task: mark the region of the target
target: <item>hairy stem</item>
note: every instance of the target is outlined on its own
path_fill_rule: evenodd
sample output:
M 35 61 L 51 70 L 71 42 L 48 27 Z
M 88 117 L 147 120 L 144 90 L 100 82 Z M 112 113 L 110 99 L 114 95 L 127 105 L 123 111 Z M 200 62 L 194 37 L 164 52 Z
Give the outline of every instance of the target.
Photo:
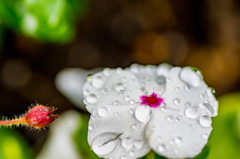
M 4 121 L 0 121 L 0 125 L 12 125 L 25 123 L 25 119 L 24 118 L 20 118 L 18 119 L 8 120 Z

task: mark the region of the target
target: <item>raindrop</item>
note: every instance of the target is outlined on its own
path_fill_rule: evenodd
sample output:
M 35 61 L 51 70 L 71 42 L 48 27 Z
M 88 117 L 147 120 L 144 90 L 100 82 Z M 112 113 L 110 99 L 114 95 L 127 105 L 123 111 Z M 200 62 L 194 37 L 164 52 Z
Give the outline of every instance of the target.
M 125 99 L 127 101 L 131 100 L 130 99 L 130 97 L 129 96 L 125 96 L 124 100 Z
M 87 89 L 86 88 L 83 92 L 84 95 L 89 95 L 90 91 Z
M 203 139 L 207 140 L 208 138 L 208 134 L 207 133 L 203 133 L 202 136 Z
M 110 68 L 106 68 L 103 70 L 103 74 L 106 76 L 110 76 L 111 74 L 111 69 Z
M 159 136 L 157 139 L 158 142 L 161 142 L 162 141 L 162 137 Z
M 210 127 L 212 122 L 211 117 L 207 116 L 209 115 L 205 115 L 201 117 L 200 116 L 199 122 L 201 126 L 206 127 Z
M 104 81 L 102 77 L 100 76 L 93 76 L 92 81 L 92 85 L 97 88 L 101 88 L 104 84 Z
M 145 94 L 147 95 L 148 92 L 146 88 L 145 87 L 141 87 L 141 91 Z
M 116 112 L 115 115 L 119 115 L 119 112 Z
M 164 152 L 166 148 L 164 144 L 162 144 L 158 146 L 157 149 L 159 152 Z
M 186 83 L 192 85 L 190 86 L 198 87 L 200 84 L 202 80 L 202 76 L 197 72 L 193 71 L 190 67 L 186 67 L 182 68 L 182 69 L 180 73 L 180 77 L 182 81 Z
M 88 126 L 88 130 L 91 131 L 92 131 L 94 127 L 95 126 L 91 124 Z
M 98 112 L 99 116 L 103 117 L 107 115 L 108 115 L 108 109 L 105 107 L 100 107 L 98 110 Z
M 175 105 L 179 106 L 180 102 L 180 99 L 178 98 L 176 98 L 172 101 L 176 104 Z
M 129 153 L 130 156 L 134 156 L 135 154 L 133 150 L 132 149 Z
M 166 83 L 166 78 L 165 77 L 161 75 L 162 76 L 157 76 L 156 81 L 157 83 L 161 85 Z
M 173 151 L 177 154 L 179 153 L 179 150 L 177 150 Z
M 95 116 L 91 116 L 91 118 L 94 122 L 95 119 Z
M 110 157 L 109 159 L 116 159 L 114 157 Z
M 136 64 L 132 64 L 130 67 L 130 71 L 134 73 L 134 74 L 138 74 L 139 72 L 139 66 Z
M 97 154 L 101 156 L 103 155 L 107 155 L 108 154 L 114 150 L 118 142 L 119 138 L 119 136 L 122 134 L 110 133 L 106 133 L 102 134 L 98 136 L 94 139 L 92 144 L 91 146 L 93 151 Z
M 122 156 L 121 159 L 127 159 L 127 157 L 126 156 Z
M 137 124 L 133 124 L 132 127 L 132 129 L 136 129 L 137 128 Z
M 122 155 L 126 155 L 126 151 L 124 151 L 123 150 Z
M 180 92 L 180 88 L 178 87 L 177 87 L 174 89 L 178 92 Z
M 130 113 L 132 114 L 133 113 L 133 109 L 130 109 L 129 112 Z
M 168 115 L 170 116 L 167 116 L 167 120 L 170 122 L 174 121 L 173 120 L 173 116 L 172 115 Z
M 187 102 L 185 103 L 186 107 L 190 107 L 192 105 L 191 102 Z
M 167 110 L 166 106 L 162 106 L 161 109 L 162 111 L 166 111 Z
M 98 100 L 96 95 L 95 94 L 91 94 L 87 96 L 86 99 L 88 103 L 93 104 L 97 102 L 97 100 Z
M 138 148 L 136 149 L 141 149 L 143 145 L 144 142 L 139 140 L 136 140 L 134 143 L 134 147 Z
M 115 107 L 119 106 L 119 101 L 117 100 L 113 102 L 113 103 Z
M 120 92 L 125 90 L 125 88 L 123 84 L 121 83 L 117 83 L 114 87 L 116 91 Z
M 176 137 L 175 139 L 174 137 L 174 142 L 177 144 L 181 144 L 182 140 L 182 138 L 180 137 Z
M 198 106 L 206 111 L 206 113 L 210 116 L 212 116 L 214 114 L 214 110 L 212 106 L 210 104 L 206 103 L 200 103 Z
M 195 107 L 190 107 L 186 109 L 185 112 L 186 117 L 194 119 L 194 118 L 198 117 L 199 113 L 197 108 Z
M 116 71 L 119 75 L 120 74 L 123 72 L 123 69 L 119 67 L 116 69 Z
M 213 88 L 209 87 L 206 92 L 206 94 L 210 97 L 212 97 L 215 92 L 215 90 Z
M 107 88 L 103 88 L 102 91 L 103 94 L 107 94 L 109 90 Z
M 122 140 L 122 144 L 123 148 L 130 149 L 131 149 L 134 143 L 133 144 L 133 139 L 131 137 L 127 137 L 123 139 Z
M 137 107 L 135 113 L 135 115 L 136 119 L 140 121 L 140 122 L 147 123 L 150 118 L 152 114 L 152 111 L 150 107 L 145 105 L 141 105 Z
M 127 80 L 127 77 L 125 76 L 120 79 L 124 82 L 128 81 Z
M 140 85 L 143 86 L 145 85 L 145 82 L 141 82 Z
M 132 94 L 132 90 L 128 90 L 128 94 Z
M 180 120 L 180 117 L 176 117 L 175 120 L 176 122 L 180 122 L 181 118 Z
M 204 94 L 200 94 L 199 96 L 200 98 L 204 98 L 205 95 Z
M 167 83 L 170 83 L 172 81 L 170 80 L 172 79 L 168 78 L 166 79 Z
M 135 104 L 135 99 L 134 101 L 133 99 L 128 102 L 131 104 Z
M 185 85 L 184 88 L 186 91 L 187 92 L 191 91 L 190 90 L 190 86 L 189 85 Z

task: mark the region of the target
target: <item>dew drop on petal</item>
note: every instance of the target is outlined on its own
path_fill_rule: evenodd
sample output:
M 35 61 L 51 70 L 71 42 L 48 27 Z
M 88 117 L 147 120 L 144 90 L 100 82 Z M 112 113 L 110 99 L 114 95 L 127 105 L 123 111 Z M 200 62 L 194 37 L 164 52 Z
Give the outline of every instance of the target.
M 180 88 L 178 87 L 175 88 L 176 92 L 180 92 Z
M 206 113 L 210 116 L 212 116 L 214 114 L 214 110 L 212 106 L 210 104 L 206 103 L 200 103 L 198 106 L 206 111 Z
M 157 137 L 157 141 L 160 142 L 162 141 L 162 137 L 158 136 L 160 137 Z
M 201 99 L 204 98 L 205 95 L 204 94 L 200 94 L 199 96 Z
M 135 104 L 135 99 L 134 101 L 133 99 L 128 102 L 131 104 Z
M 109 90 L 107 89 L 109 88 L 103 88 L 102 91 L 103 94 L 107 94 Z
M 180 137 L 176 137 L 175 139 L 174 137 L 174 142 L 177 144 L 181 144 L 182 140 L 182 138 Z
M 144 143 L 144 142 L 140 140 L 136 140 L 134 143 L 134 147 L 138 149 L 141 149 Z
M 186 92 L 189 92 L 190 90 L 190 86 L 189 85 L 185 85 L 184 88 Z
M 97 102 L 97 100 L 98 100 L 96 95 L 94 94 L 89 94 L 86 98 L 87 102 L 90 102 L 88 103 L 93 104 Z
M 106 68 L 103 70 L 103 74 L 106 76 L 110 76 L 111 74 L 111 69 L 110 68 Z
M 210 127 L 212 122 L 211 117 L 207 116 L 209 115 L 205 115 L 201 117 L 200 116 L 199 122 L 201 126 L 206 127 Z
M 120 79 L 124 82 L 128 81 L 127 80 L 127 77 L 125 76 L 124 76 Z
M 115 115 L 119 115 L 119 112 L 116 112 Z
M 173 120 L 173 116 L 172 115 L 168 115 L 170 116 L 167 116 L 167 120 L 170 122 L 174 121 Z
M 92 146 L 91 146 L 93 151 L 97 154 L 100 155 L 104 155 L 108 154 L 114 150 L 118 142 L 119 138 L 120 135 L 115 133 L 106 133 L 102 134 L 96 137 L 93 141 Z
M 98 115 L 102 117 L 106 116 L 107 114 L 108 116 L 108 109 L 105 107 L 100 107 L 98 110 Z
M 152 114 L 152 111 L 150 107 L 145 105 L 141 105 L 137 107 L 135 113 L 135 115 L 136 119 L 140 121 L 140 122 L 147 123 L 150 118 Z
M 134 143 L 133 139 L 131 137 L 127 137 L 123 139 L 122 140 L 122 144 L 123 148 L 130 149 L 131 149 Z
M 175 120 L 176 122 L 180 122 L 181 118 L 180 120 L 180 117 L 176 117 Z
M 127 102 L 128 100 L 129 102 L 130 98 L 129 96 L 125 96 L 124 98 Z
M 186 107 L 190 107 L 192 105 L 191 102 L 186 102 L 185 105 Z
M 91 124 L 88 126 L 88 130 L 91 131 L 92 131 L 94 127 L 95 126 Z
M 132 149 L 129 153 L 130 156 L 134 156 L 135 154 L 133 150 Z
M 190 67 L 186 67 L 182 68 L 182 69 L 180 73 L 180 76 L 181 80 L 188 84 L 192 86 L 197 87 L 199 86 L 202 80 L 202 76 L 197 72 L 193 71 Z
M 132 114 L 133 113 L 133 109 L 130 109 L 128 112 Z
M 123 71 L 123 69 L 119 67 L 116 69 L 116 73 L 121 74 Z
M 90 93 L 88 89 L 85 89 L 83 92 L 84 95 L 89 95 L 89 93 Z
M 104 84 L 104 81 L 102 77 L 100 76 L 93 76 L 92 81 L 92 85 L 97 88 L 101 88 Z
M 149 93 L 148 92 L 146 88 L 145 87 L 141 87 L 141 91 L 145 94 Z
M 136 64 L 132 64 L 130 67 L 130 71 L 134 73 L 134 74 L 138 74 L 140 70 L 139 71 L 139 66 Z
M 203 133 L 202 136 L 203 139 L 206 140 L 208 139 L 208 134 L 207 133 Z
M 115 107 L 119 106 L 119 101 L 117 100 L 115 101 L 113 102 L 115 103 L 113 103 Z
M 165 77 L 161 75 L 162 76 L 157 76 L 156 79 L 156 83 L 160 84 L 161 85 L 166 83 L 166 78 Z
M 116 159 L 114 157 L 110 157 L 109 159 Z
M 123 84 L 121 83 L 117 83 L 114 87 L 116 91 L 120 92 L 125 90 L 125 88 Z
M 206 94 L 209 96 L 207 97 L 212 97 L 215 92 L 215 90 L 213 88 L 209 87 L 206 92 Z
M 161 144 L 157 146 L 157 150 L 160 152 L 164 152 L 166 148 L 164 144 Z
M 137 124 L 133 124 L 132 127 L 132 129 L 136 129 L 137 128 Z
M 185 113 L 186 117 L 194 119 L 194 118 L 198 117 L 199 113 L 198 108 L 194 107 L 188 107 L 185 111 Z
M 175 105 L 179 106 L 180 102 L 180 99 L 179 98 L 175 98 L 173 101 Z

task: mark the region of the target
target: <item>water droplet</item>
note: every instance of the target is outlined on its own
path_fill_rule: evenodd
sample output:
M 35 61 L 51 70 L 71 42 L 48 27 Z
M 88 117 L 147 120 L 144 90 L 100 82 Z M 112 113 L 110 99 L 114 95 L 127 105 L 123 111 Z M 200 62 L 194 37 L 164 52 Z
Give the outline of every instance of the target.
M 138 74 L 139 72 L 139 65 L 137 64 L 132 64 L 130 67 L 130 71 L 134 73 L 134 74 Z
M 127 157 L 126 156 L 122 156 L 121 159 L 127 159 Z
M 162 76 L 157 76 L 156 81 L 157 83 L 161 85 L 166 83 L 166 78 L 165 77 L 161 75 Z
M 118 142 L 119 138 L 119 136 L 122 134 L 110 133 L 106 133 L 102 134 L 96 137 L 93 141 L 92 146 L 91 144 L 92 149 L 96 154 L 100 155 L 100 156 L 109 154 L 113 150 L 114 150 Z
M 195 107 L 188 107 L 185 111 L 185 113 L 186 117 L 194 119 L 194 118 L 198 117 L 199 113 L 198 109 Z
M 161 142 L 162 141 L 162 137 L 159 136 L 157 139 L 158 142 Z
M 167 110 L 166 106 L 161 106 L 161 109 L 162 111 L 166 111 Z
M 207 116 L 209 115 L 205 115 L 201 117 L 200 116 L 199 122 L 201 126 L 206 127 L 210 127 L 212 122 L 211 117 Z
M 122 155 L 126 155 L 126 151 L 124 151 L 123 150 Z
M 91 120 L 95 121 L 93 120 L 95 120 L 95 116 L 91 116 Z
M 114 87 L 116 91 L 120 92 L 125 90 L 125 88 L 123 84 L 121 83 L 117 83 Z
M 141 87 L 141 91 L 145 94 L 149 93 L 148 92 L 146 88 L 145 87 Z
M 174 151 L 176 155 L 177 154 L 179 153 L 179 150 L 176 150 Z
M 137 107 L 135 113 L 135 115 L 136 119 L 140 121 L 140 122 L 147 123 L 150 118 L 152 114 L 152 111 L 150 107 L 145 105 L 141 105 Z
M 187 126 L 190 128 L 193 126 L 190 124 Z
M 132 127 L 132 129 L 136 129 L 137 128 L 137 124 L 133 124 Z
M 110 157 L 109 159 L 116 159 L 114 157 Z
M 113 102 L 114 106 L 117 107 L 119 106 L 119 101 L 117 100 Z
M 130 109 L 129 112 L 130 113 L 132 114 L 133 113 L 133 109 Z
M 182 140 L 182 138 L 180 137 L 176 137 L 175 139 L 174 137 L 174 142 L 177 144 L 181 144 Z
M 175 105 L 179 106 L 180 102 L 180 99 L 178 98 L 176 98 L 172 101 L 176 104 Z
M 109 88 L 103 88 L 102 91 L 103 94 L 107 94 L 109 90 L 107 89 Z
M 123 69 L 119 67 L 116 69 L 116 71 L 119 75 L 120 74 L 123 72 Z
M 83 92 L 84 95 L 89 95 L 90 91 L 87 89 L 86 88 Z
M 170 144 L 174 144 L 174 141 L 172 140 L 169 141 Z
M 190 86 L 189 85 L 185 85 L 184 88 L 186 92 L 189 92 L 190 90 Z
M 125 96 L 124 98 L 127 102 L 128 100 L 129 102 L 130 98 L 129 96 Z
M 141 149 L 144 143 L 143 141 L 137 140 L 134 142 L 134 147 L 138 148 L 136 149 Z
M 119 112 L 116 112 L 115 115 L 119 115 Z
M 194 71 L 189 67 L 186 67 L 182 68 L 182 69 L 180 73 L 180 77 L 182 81 L 186 83 L 192 85 L 190 86 L 198 87 L 200 84 L 202 80 L 202 76 L 198 73 Z
M 180 88 L 178 87 L 175 88 L 176 92 L 180 92 Z
M 130 156 L 134 156 L 135 154 L 133 150 L 132 149 L 129 153 Z
M 92 85 L 97 88 L 101 88 L 104 84 L 104 81 L 102 77 L 100 76 L 93 76 L 92 81 Z
M 210 116 L 212 116 L 214 114 L 214 110 L 212 106 L 210 104 L 206 103 L 200 103 L 198 106 L 206 111 L 206 113 Z
M 140 85 L 143 86 L 145 85 L 145 82 L 141 82 Z
M 207 133 L 203 133 L 202 136 L 203 139 L 207 140 L 208 138 L 208 134 Z
M 127 90 L 128 94 L 132 94 L 132 90 L 128 90 L 128 92 Z
M 170 116 L 167 116 L 167 120 L 170 122 L 174 121 L 173 120 L 173 116 L 172 115 L 168 115 Z
M 106 68 L 103 70 L 103 74 L 106 76 L 110 76 L 111 74 L 111 69 L 110 68 Z
M 88 126 L 88 130 L 91 131 L 92 131 L 94 127 L 95 126 L 91 124 Z
M 92 81 L 92 76 L 93 78 L 92 74 L 88 74 L 87 77 L 87 81 L 90 82 Z
M 133 144 L 133 139 L 131 137 L 127 137 L 123 139 L 122 140 L 122 144 L 123 148 L 130 149 L 131 149 L 134 143 Z
M 129 103 L 131 104 L 135 104 L 135 100 L 130 100 Z
M 180 117 L 176 117 L 175 120 L 176 122 L 180 122 L 181 118 L 180 120 Z
M 127 80 L 127 77 L 125 76 L 124 76 L 120 79 L 124 82 L 128 81 Z
M 192 105 L 191 102 L 186 102 L 185 105 L 186 107 L 190 107 Z
M 157 148 L 158 151 L 160 152 L 164 152 L 166 148 L 164 144 L 160 144 Z
M 87 96 L 86 99 L 88 103 L 93 104 L 97 102 L 97 100 L 98 100 L 96 95 L 95 94 L 91 94 Z
M 170 78 L 166 78 L 167 83 L 170 83 L 171 81 L 171 79 Z
M 98 110 L 98 112 L 99 116 L 103 117 L 107 115 L 108 115 L 108 109 L 105 107 L 100 107 Z
M 205 95 L 204 94 L 200 94 L 199 96 L 200 98 L 204 98 Z

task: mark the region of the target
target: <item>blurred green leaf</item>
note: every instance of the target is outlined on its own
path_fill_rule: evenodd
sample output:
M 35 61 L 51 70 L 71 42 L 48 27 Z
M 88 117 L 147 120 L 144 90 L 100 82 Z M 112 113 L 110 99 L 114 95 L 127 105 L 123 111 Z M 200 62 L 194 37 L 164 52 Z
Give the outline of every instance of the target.
M 198 156 L 194 157 L 194 159 L 206 159 L 208 157 L 210 150 L 209 146 L 208 145 L 204 147 L 202 151 Z
M 87 3 L 83 0 L 40 0 L 42 1 L 36 0 L 17 0 L 15 1 L 0 1 L 0 18 L 5 26 L 10 28 L 27 36 L 31 37 L 47 42 L 53 42 L 64 43 L 68 42 L 74 38 L 75 32 L 75 26 L 76 18 L 78 14 L 85 15 L 87 8 Z
M 91 149 L 89 145 L 87 140 L 88 126 L 89 116 L 85 115 L 80 116 L 82 117 L 81 124 L 79 128 L 74 136 L 74 141 L 75 141 L 78 148 L 80 152 L 83 159 L 99 159 L 99 158 Z
M 0 158 L 3 159 L 28 159 L 33 158 L 30 156 L 32 156 L 27 145 L 27 144 L 22 137 L 16 131 L 2 128 L 0 128 Z
M 208 158 L 209 159 L 217 159 L 236 158 L 240 158 L 240 150 L 239 152 L 240 146 L 240 115 L 239 117 L 240 111 L 240 95 L 239 93 L 237 94 L 229 94 L 219 98 L 219 114 L 217 117 L 213 118 L 213 130 L 210 136 L 208 144 L 211 148 Z

